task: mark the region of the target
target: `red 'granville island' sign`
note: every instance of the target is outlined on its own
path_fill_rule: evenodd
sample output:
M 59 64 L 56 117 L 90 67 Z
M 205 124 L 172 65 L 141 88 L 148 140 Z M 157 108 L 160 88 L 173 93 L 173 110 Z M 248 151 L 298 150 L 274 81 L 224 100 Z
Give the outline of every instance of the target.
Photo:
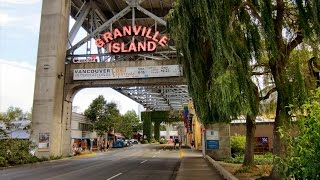
M 154 34 L 151 34 L 152 29 L 150 28 L 145 27 L 141 26 L 123 26 L 121 31 L 117 28 L 114 29 L 113 32 L 105 32 L 102 36 L 102 38 L 97 38 L 95 41 L 97 47 L 101 48 L 108 44 L 108 52 L 112 54 L 120 53 L 124 53 L 147 52 L 152 52 L 156 50 L 157 44 L 158 44 L 163 47 L 165 47 L 168 40 L 168 37 L 165 35 L 161 36 L 159 35 L 159 31 L 155 31 Z M 143 41 L 137 41 L 139 42 L 132 41 L 130 44 L 126 45 L 125 42 L 116 42 L 114 41 L 118 38 L 126 37 L 127 36 L 137 36 L 146 37 L 147 39 Z

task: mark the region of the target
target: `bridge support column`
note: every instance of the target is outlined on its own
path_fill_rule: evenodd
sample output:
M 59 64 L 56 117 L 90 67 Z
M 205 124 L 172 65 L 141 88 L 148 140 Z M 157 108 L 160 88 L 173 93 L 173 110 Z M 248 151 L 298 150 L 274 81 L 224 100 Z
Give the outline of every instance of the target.
M 40 31 L 38 50 L 34 96 L 33 106 L 32 129 L 31 139 L 37 145 L 36 152 L 36 156 L 40 157 L 57 156 L 69 153 L 71 148 L 65 149 L 64 145 L 65 137 L 69 128 L 66 127 L 66 120 L 68 116 L 67 111 L 71 111 L 71 103 L 65 102 L 64 97 L 64 86 L 65 62 L 67 42 L 68 29 L 70 5 L 70 0 L 59 0 L 55 1 L 49 0 L 43 0 Z M 70 132 L 69 134 L 69 142 L 70 140 Z

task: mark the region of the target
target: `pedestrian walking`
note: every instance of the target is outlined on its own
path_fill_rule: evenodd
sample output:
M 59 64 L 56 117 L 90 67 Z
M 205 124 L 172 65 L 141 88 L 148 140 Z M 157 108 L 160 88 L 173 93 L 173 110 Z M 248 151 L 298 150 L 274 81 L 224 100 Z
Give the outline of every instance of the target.
M 105 145 L 104 140 L 101 144 L 101 148 L 100 149 L 102 153 L 104 151 L 105 153 Z
M 190 142 L 191 146 L 191 150 L 193 151 L 194 147 L 194 140 L 191 140 L 191 144 Z
M 176 149 L 176 146 L 179 142 L 178 138 L 175 138 L 174 141 L 174 149 Z
M 107 151 L 109 149 L 110 145 L 109 141 L 107 141 Z

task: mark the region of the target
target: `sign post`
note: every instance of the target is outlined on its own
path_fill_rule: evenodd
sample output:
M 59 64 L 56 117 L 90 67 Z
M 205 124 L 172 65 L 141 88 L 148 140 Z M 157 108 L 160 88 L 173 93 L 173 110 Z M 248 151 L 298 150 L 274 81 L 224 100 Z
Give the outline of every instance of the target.
M 206 133 L 206 149 L 209 150 L 219 149 L 219 131 L 217 130 L 207 130 Z

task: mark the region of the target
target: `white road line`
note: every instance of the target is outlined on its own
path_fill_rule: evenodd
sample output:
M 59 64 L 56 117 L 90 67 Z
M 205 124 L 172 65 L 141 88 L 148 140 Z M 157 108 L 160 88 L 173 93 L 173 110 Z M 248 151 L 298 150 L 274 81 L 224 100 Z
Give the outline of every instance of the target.
M 78 169 L 77 170 L 68 172 L 63 174 L 59 174 L 59 175 L 47 178 L 45 179 L 47 180 L 52 179 L 63 176 L 69 174 L 75 173 L 76 172 L 81 171 L 85 169 L 91 168 L 96 166 L 104 164 L 110 161 L 106 161 L 106 162 L 101 163 L 93 165 L 94 166 L 89 166 L 84 168 Z
M 121 175 L 123 173 L 119 173 L 115 175 L 105 180 L 110 180 L 116 177 Z
M 139 163 L 141 163 L 141 164 L 149 160 L 145 160 Z
M 155 158 L 156 156 L 155 155 L 151 158 Z
M 53 166 L 51 167 L 53 168 L 63 166 L 71 164 L 72 163 L 66 163 L 68 164 L 64 164 Z

